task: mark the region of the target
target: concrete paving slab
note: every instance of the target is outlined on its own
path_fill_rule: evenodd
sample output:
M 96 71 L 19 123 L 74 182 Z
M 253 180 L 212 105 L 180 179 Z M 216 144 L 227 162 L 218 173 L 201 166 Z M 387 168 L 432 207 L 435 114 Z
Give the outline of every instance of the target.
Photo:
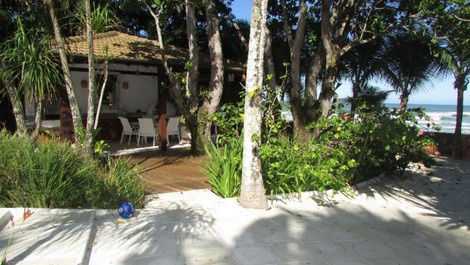
M 22 209 L 11 209 L 10 211 L 14 217 L 14 225 L 10 224 L 0 232 L 0 253 L 6 253 L 7 264 L 82 264 L 89 237 L 93 222 L 94 211 L 73 211 L 67 210 L 61 211 L 42 209 L 32 209 L 33 214 L 23 222 L 23 214 Z
M 468 227 L 470 212 L 470 165 L 443 159 L 440 166 L 432 170 L 433 176 L 413 174 L 403 179 L 382 179 L 360 187 L 352 198 L 341 194 L 327 197 L 319 193 L 304 193 L 301 200 L 292 197 L 273 202 L 270 210 L 255 210 L 242 208 L 235 199 L 222 199 L 207 190 L 171 193 L 154 196 L 144 209 L 138 209 L 135 217 L 128 219 L 119 218 L 116 210 L 54 210 L 34 209 L 35 213 L 20 226 L 6 227 L 0 232 L 0 251 L 5 248 L 10 233 L 14 231 L 15 238 L 7 257 L 15 264 L 182 264 L 213 265 L 217 264 L 236 265 L 250 264 L 291 265 L 316 264 L 320 265 L 345 264 L 411 264 L 466 264 L 470 258 L 470 231 Z M 8 220 L 10 211 L 14 216 L 22 216 L 22 209 L 0 209 L 0 219 Z

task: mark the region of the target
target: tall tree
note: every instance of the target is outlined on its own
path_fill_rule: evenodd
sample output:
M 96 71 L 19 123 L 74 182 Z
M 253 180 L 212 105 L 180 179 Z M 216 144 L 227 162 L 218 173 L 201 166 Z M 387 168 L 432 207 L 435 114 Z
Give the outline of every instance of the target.
M 248 58 L 247 67 L 247 74 L 245 104 L 244 113 L 245 112 L 243 142 L 242 181 L 240 199 L 241 205 L 248 208 L 258 208 L 263 209 L 267 208 L 267 200 L 263 183 L 261 162 L 259 156 L 259 152 L 261 136 L 261 111 L 262 104 L 261 100 L 264 74 L 264 59 L 266 40 L 266 29 L 265 25 L 267 20 L 267 0 L 254 0 L 252 9 Z
M 93 44 L 92 14 L 91 9 L 90 0 L 84 0 L 85 11 L 86 31 L 87 44 L 88 54 L 88 105 L 86 130 L 85 147 L 86 154 L 93 155 L 94 150 L 94 128 L 96 108 L 97 91 L 96 87 L 95 78 L 95 64 Z
M 361 101 L 355 100 L 363 94 L 362 88 L 368 89 L 368 95 L 370 90 L 368 85 L 368 81 L 379 74 L 379 70 L 387 64 L 386 60 L 382 57 L 384 50 L 382 38 L 378 38 L 377 40 L 357 46 L 346 53 L 341 58 L 340 73 L 341 79 L 349 79 L 352 84 L 351 110 L 353 111 L 356 107 L 356 103 Z
M 192 101 L 195 97 L 190 95 L 185 97 L 185 96 L 182 92 L 181 81 L 177 74 L 173 70 L 170 66 L 166 57 L 166 46 L 163 37 L 160 22 L 160 17 L 167 4 L 165 1 L 157 1 L 151 4 L 144 1 L 144 4 L 154 19 L 160 49 L 159 49 L 165 72 L 169 80 L 169 91 L 178 108 L 181 112 L 190 131 L 191 135 L 191 148 L 193 153 L 198 153 L 197 146 L 198 139 L 197 120 L 195 114 L 197 111 L 197 107 L 190 108 L 198 105 L 194 102 L 188 102 L 188 98 Z
M 211 72 L 208 90 L 208 96 L 204 98 L 204 101 L 198 112 L 198 131 L 200 142 L 197 149 L 201 151 L 204 147 L 204 144 L 210 141 L 211 127 L 211 123 L 208 121 L 207 116 L 215 113 L 222 97 L 224 81 L 224 61 L 221 37 L 219 29 L 219 20 L 214 0 L 208 0 L 206 8 L 206 17 L 208 29 L 209 43 L 209 51 L 211 66 Z
M 74 127 L 75 137 L 77 137 L 80 129 L 83 129 L 83 125 L 81 116 L 74 90 L 71 78 L 70 70 L 66 53 L 64 40 L 61 32 L 61 28 L 56 13 L 53 3 L 53 0 L 43 0 L 43 2 L 47 7 L 52 24 L 53 30 L 53 35 L 54 35 L 61 64 L 67 95 L 70 106 L 73 123 Z
M 383 59 L 387 62 L 381 69 L 381 77 L 389 83 L 394 88 L 396 92 L 400 94 L 400 109 L 406 109 L 410 95 L 425 84 L 432 77 L 436 75 L 440 69 L 439 61 L 432 55 L 430 46 L 427 42 L 410 34 L 393 36 L 387 38 L 387 42 Z
M 290 68 L 291 69 L 290 74 L 291 86 L 290 93 L 291 109 L 294 120 L 294 132 L 296 136 L 300 136 L 305 133 L 303 131 L 304 126 L 302 122 L 302 116 L 304 115 L 301 110 L 302 101 L 301 96 L 302 85 L 301 84 L 301 54 L 304 41 L 307 12 L 307 5 L 305 0 L 301 0 L 299 6 L 299 13 L 297 22 L 295 35 L 293 35 L 288 19 L 286 1 L 282 0 L 281 2 L 283 11 L 283 21 L 285 34 L 290 50 L 290 59 L 291 63 Z
M 180 74 L 174 71 L 169 64 L 165 54 L 166 50 L 160 23 L 160 17 L 167 8 L 170 2 L 166 1 L 157 1 L 151 4 L 144 1 L 144 4 L 154 19 L 157 31 L 158 40 L 160 47 L 160 53 L 165 71 L 169 79 L 169 91 L 177 106 L 183 115 L 191 134 L 191 151 L 195 154 L 200 154 L 204 152 L 204 143 L 210 139 L 210 124 L 207 116 L 215 112 L 218 105 L 219 105 L 223 90 L 224 75 L 223 56 L 221 40 L 219 29 L 219 19 L 217 13 L 215 2 L 212 0 L 207 1 L 205 6 L 206 20 L 208 31 L 208 39 L 209 53 L 211 61 L 211 76 L 208 91 L 202 93 L 201 89 L 197 87 L 197 79 L 194 79 L 198 70 L 198 48 L 196 34 L 196 18 L 194 14 L 195 2 L 187 0 L 186 5 L 187 18 L 188 18 L 186 31 L 188 39 L 189 52 L 188 77 L 192 80 L 187 80 L 187 90 L 183 93 Z
M 337 81 L 339 77 L 339 69 L 340 57 L 348 51 L 359 44 L 368 42 L 380 35 L 391 30 L 396 19 L 392 11 L 393 7 L 398 5 L 392 1 L 359 0 L 343 1 L 323 0 L 321 8 L 321 34 L 322 44 L 325 50 L 325 75 L 323 79 L 321 92 L 319 96 L 319 106 L 322 117 L 328 115 L 331 105 L 332 98 L 334 97 L 337 86 Z
M 454 75 L 454 88 L 457 92 L 456 123 L 454 134 L 455 134 L 452 153 L 453 157 L 460 157 L 462 153 L 461 146 L 462 139 L 461 134 L 463 111 L 464 94 L 469 83 L 470 69 L 470 6 L 467 1 L 457 0 L 434 0 L 430 1 L 417 1 L 418 4 L 415 6 L 416 18 L 421 25 L 421 29 L 427 34 L 432 36 L 434 43 L 438 45 L 438 49 L 435 51 L 449 71 Z

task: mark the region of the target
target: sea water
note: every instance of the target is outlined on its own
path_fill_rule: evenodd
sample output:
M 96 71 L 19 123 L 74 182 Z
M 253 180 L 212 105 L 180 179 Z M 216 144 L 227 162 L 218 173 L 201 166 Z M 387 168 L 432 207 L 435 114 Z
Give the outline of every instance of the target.
M 439 132 L 454 133 L 455 129 L 456 119 L 456 105 L 444 105 L 422 104 L 408 104 L 408 108 L 423 108 L 426 114 L 430 117 L 430 121 L 424 120 L 425 119 L 419 120 L 418 125 L 425 131 L 435 131 L 428 127 L 428 123 L 433 122 L 441 127 L 440 128 Z M 470 135 L 470 106 L 464 106 L 464 110 L 462 124 L 462 134 L 466 134 Z M 292 114 L 286 110 L 282 113 L 287 120 L 288 121 L 292 121 Z M 391 108 L 399 108 L 399 104 L 385 104 L 386 107 Z M 345 103 L 344 110 L 349 111 L 351 107 Z
M 444 105 L 422 104 L 408 104 L 408 108 L 423 108 L 425 113 L 430 117 L 433 122 L 437 124 L 441 127 L 440 132 L 450 133 L 454 133 L 455 129 L 456 121 L 456 105 Z M 468 106 L 464 106 L 464 110 L 462 124 L 462 134 L 470 134 L 470 106 L 466 105 Z M 430 122 L 425 120 L 420 120 L 419 125 L 422 129 L 428 131 L 433 131 L 426 125 Z M 399 108 L 399 104 L 384 104 L 389 108 Z

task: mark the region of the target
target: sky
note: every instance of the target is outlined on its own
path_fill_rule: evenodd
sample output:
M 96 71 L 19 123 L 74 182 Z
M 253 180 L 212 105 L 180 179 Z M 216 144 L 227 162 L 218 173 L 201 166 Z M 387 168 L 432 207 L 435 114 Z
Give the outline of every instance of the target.
M 430 82 L 426 83 L 421 89 L 410 96 L 409 104 L 433 104 L 452 105 L 456 105 L 457 93 L 453 87 L 453 76 L 451 75 L 445 77 L 440 77 L 431 79 Z M 233 0 L 232 7 L 232 11 L 236 18 L 241 19 L 250 20 L 251 14 L 251 8 L 252 0 Z M 341 98 L 348 97 L 352 95 L 350 82 L 344 82 L 336 91 L 340 99 Z M 385 83 L 379 80 L 371 80 L 371 84 L 385 90 L 391 90 L 392 88 Z M 391 93 L 388 97 L 385 103 L 399 103 L 399 94 Z M 470 105 L 470 98 L 469 90 L 467 90 L 464 95 L 464 105 Z

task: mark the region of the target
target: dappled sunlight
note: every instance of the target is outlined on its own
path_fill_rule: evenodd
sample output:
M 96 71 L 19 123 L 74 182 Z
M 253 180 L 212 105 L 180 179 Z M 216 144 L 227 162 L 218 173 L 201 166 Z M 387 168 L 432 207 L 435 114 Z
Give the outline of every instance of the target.
M 71 263 L 81 262 L 86 246 L 91 229 L 94 211 L 90 210 L 74 211 L 69 211 L 65 210 L 60 213 L 53 210 L 33 210 L 32 216 L 23 222 L 21 218 L 20 211 L 11 210 L 11 213 L 14 217 L 15 225 L 10 224 L 0 232 L 0 250 L 2 255 L 8 245 L 8 250 L 6 253 L 8 264 L 15 264 L 23 262 L 28 262 L 33 263 L 43 260 L 47 260 L 51 263 L 57 264 L 62 263 Z M 9 247 L 8 242 L 10 237 L 12 238 Z
M 468 210 L 470 207 L 468 200 L 468 192 L 470 189 L 470 181 L 468 177 L 470 174 L 470 166 L 466 161 L 453 160 L 449 158 L 438 158 L 438 166 L 434 166 L 428 174 L 422 173 L 412 173 L 401 179 L 384 179 L 380 183 L 359 189 L 359 196 L 363 195 L 379 201 L 405 203 L 405 207 L 410 207 L 426 216 L 433 216 L 441 220 L 441 225 L 448 229 L 455 229 L 461 227 L 468 229 L 470 214 Z

